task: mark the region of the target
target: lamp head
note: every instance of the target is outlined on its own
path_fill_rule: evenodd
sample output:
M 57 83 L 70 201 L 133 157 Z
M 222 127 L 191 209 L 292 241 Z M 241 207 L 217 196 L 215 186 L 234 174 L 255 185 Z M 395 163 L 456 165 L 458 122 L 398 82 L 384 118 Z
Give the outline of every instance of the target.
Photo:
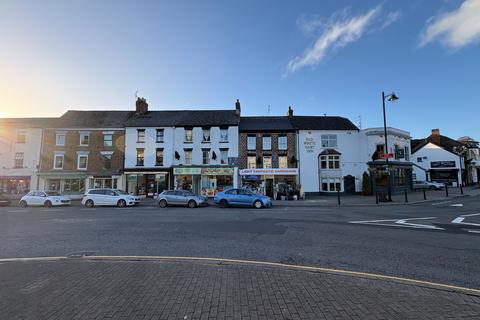
M 392 92 L 393 93 L 389 95 L 388 100 L 389 101 L 395 101 L 399 99 L 398 96 L 394 95 L 396 94 Z

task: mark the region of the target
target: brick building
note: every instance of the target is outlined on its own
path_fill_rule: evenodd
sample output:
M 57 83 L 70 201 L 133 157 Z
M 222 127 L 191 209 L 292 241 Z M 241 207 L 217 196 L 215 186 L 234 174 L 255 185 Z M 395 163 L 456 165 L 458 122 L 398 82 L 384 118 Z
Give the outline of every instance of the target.
M 296 130 L 291 121 L 292 115 L 290 111 L 290 116 L 241 117 L 239 129 L 239 166 L 242 186 L 248 187 L 267 195 L 276 198 L 286 195 L 292 195 L 298 187 L 298 170 L 296 154 L 297 137 Z
M 51 126 L 44 129 L 43 144 L 40 162 L 39 181 L 39 188 L 43 190 L 57 191 L 74 198 L 80 198 L 87 189 L 92 188 L 110 187 L 122 189 L 124 184 L 122 173 L 124 165 L 125 135 L 124 122 L 134 113 L 127 111 L 68 111 Z

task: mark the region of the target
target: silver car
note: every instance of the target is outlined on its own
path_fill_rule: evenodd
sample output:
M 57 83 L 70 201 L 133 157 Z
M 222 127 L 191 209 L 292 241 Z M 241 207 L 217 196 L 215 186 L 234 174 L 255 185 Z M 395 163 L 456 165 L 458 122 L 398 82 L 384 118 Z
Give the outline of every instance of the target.
M 445 184 L 437 182 L 419 181 L 414 181 L 413 184 L 413 189 L 416 190 L 421 189 L 440 190 L 444 188 L 445 186 Z
M 157 196 L 158 203 L 161 208 L 164 208 L 170 205 L 173 206 L 187 206 L 190 208 L 194 208 L 198 206 L 204 206 L 208 204 L 208 201 L 206 197 L 196 195 L 190 191 L 182 190 L 166 190 Z

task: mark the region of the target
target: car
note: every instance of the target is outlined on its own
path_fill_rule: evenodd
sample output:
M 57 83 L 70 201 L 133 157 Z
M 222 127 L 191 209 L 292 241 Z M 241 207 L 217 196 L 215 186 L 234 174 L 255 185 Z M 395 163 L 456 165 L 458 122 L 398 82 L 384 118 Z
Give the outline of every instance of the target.
M 422 189 L 440 190 L 443 189 L 445 186 L 445 184 L 437 182 L 419 181 L 414 181 L 413 184 L 413 190 Z
M 203 196 L 196 195 L 190 191 L 186 190 L 165 190 L 157 196 L 157 200 L 160 207 L 164 208 L 171 205 L 174 206 L 187 206 L 190 208 L 194 208 L 200 206 L 204 206 L 208 204 L 208 199 Z
M 31 191 L 20 199 L 19 204 L 21 207 L 34 206 L 42 206 L 46 207 L 61 206 L 67 206 L 71 205 L 71 201 L 69 197 L 63 196 L 57 192 L 53 191 Z
M 11 202 L 11 200 L 6 196 L 2 194 L 0 194 L 0 206 L 10 206 Z
M 218 192 L 214 198 L 214 202 L 219 205 L 223 208 L 230 206 L 240 206 L 253 207 L 258 209 L 272 206 L 272 202 L 270 197 L 252 192 L 246 189 L 230 189 L 224 192 Z
M 130 194 L 122 190 L 118 189 L 114 189 L 116 192 L 122 195 L 129 195 L 134 198 L 135 205 L 138 205 L 140 202 L 140 197 L 136 196 L 137 195 Z
M 95 206 L 114 206 L 123 207 L 132 206 L 136 205 L 137 201 L 137 197 L 120 190 L 116 189 L 104 188 L 99 188 L 95 189 L 89 189 L 84 195 L 81 203 L 86 207 L 91 208 Z

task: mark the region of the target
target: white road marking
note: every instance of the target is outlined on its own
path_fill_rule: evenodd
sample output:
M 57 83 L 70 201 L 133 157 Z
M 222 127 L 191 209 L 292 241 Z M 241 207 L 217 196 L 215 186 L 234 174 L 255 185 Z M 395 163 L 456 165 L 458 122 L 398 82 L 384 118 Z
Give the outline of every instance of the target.
M 451 204 L 453 205 L 449 205 L 452 207 L 463 207 L 463 204 Z
M 28 210 L 24 209 L 23 210 L 21 209 L 19 210 L 9 210 L 6 212 L 11 213 L 19 213 L 28 212 Z
M 423 217 L 421 218 L 417 218 L 395 219 L 378 220 L 356 221 L 350 221 L 349 223 L 357 224 L 378 225 L 384 226 L 401 227 L 420 229 L 441 230 L 445 230 L 445 229 L 431 225 L 419 224 L 408 222 L 406 221 L 417 220 L 421 220 L 436 219 L 436 217 Z M 392 222 L 390 223 L 383 223 L 385 222 Z
M 439 205 L 446 204 L 453 202 L 453 200 L 449 200 L 449 201 L 438 202 L 436 203 L 432 203 L 432 207 L 433 206 Z
M 476 223 L 474 223 L 464 222 L 465 218 L 468 217 L 480 215 L 480 213 L 478 213 L 476 214 L 462 215 L 458 217 L 451 221 L 451 223 L 456 224 L 472 226 L 475 226 L 480 227 L 480 224 Z

